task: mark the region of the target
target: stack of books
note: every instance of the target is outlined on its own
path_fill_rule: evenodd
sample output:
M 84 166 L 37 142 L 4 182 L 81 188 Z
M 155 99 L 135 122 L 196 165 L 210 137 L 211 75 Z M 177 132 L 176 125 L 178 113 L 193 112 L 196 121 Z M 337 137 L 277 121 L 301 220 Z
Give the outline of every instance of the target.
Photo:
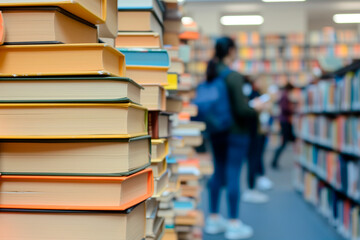
M 0 0 L 0 9 L 3 13 L 5 32 L 5 45 L 0 46 L 0 56 L 2 60 L 0 64 L 0 119 L 2 126 L 0 133 L 2 156 L 0 160 L 1 177 L 0 204 L 0 239 L 28 240 L 43 239 L 132 239 L 137 240 L 145 237 L 146 223 L 144 201 L 154 194 L 153 172 L 150 168 L 150 156 L 151 140 L 148 134 L 148 110 L 139 105 L 141 99 L 140 92 L 142 87 L 126 77 L 125 58 L 120 52 L 108 45 L 97 43 L 98 28 L 96 24 L 106 24 L 106 0 L 84 1 L 61 0 L 48 2 L 40 0 Z
M 170 53 L 163 47 L 166 40 L 163 29 L 167 30 L 170 26 L 164 21 L 165 11 L 165 6 L 162 2 L 155 0 L 128 1 L 122 0 L 118 1 L 119 30 L 116 45 L 117 49 L 125 55 L 127 62 L 127 75 L 140 84 L 144 89 L 141 94 L 140 103 L 149 110 L 148 115 L 149 133 L 151 136 L 151 165 L 154 175 L 154 193 L 151 199 L 148 201 L 146 239 L 166 239 L 170 236 L 174 236 L 174 227 L 169 229 L 169 217 L 161 213 L 161 209 L 165 207 L 170 212 L 174 210 L 172 204 L 166 204 L 166 201 L 172 193 L 171 188 L 170 180 L 174 177 L 171 170 L 168 166 L 167 160 L 169 153 L 169 142 L 171 134 L 171 117 L 183 104 L 176 99 L 167 99 L 168 94 L 167 90 L 170 83 L 177 84 L 178 78 L 177 74 L 168 74 L 173 68 L 178 69 L 184 67 L 180 64 L 174 64 L 171 60 Z

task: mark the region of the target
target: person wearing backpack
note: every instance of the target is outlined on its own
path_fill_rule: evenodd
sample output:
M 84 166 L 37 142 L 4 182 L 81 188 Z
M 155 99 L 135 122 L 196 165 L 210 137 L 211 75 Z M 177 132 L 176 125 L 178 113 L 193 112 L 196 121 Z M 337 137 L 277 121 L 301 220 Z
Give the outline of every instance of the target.
M 233 122 L 222 129 L 212 122 L 217 122 L 214 118 L 225 120 L 221 115 L 215 116 L 211 114 L 204 116 L 208 131 L 213 153 L 214 169 L 214 174 L 209 182 L 210 216 L 206 219 L 205 232 L 209 234 L 218 234 L 224 232 L 227 239 L 242 239 L 251 237 L 253 234 L 253 229 L 241 222 L 239 217 L 240 197 L 240 176 L 242 164 L 247 155 L 249 146 L 249 122 L 256 117 L 256 110 L 262 110 L 260 105 L 254 106 L 254 109 L 248 106 L 248 101 L 243 92 L 244 78 L 240 73 L 230 70 L 230 67 L 236 59 L 237 53 L 235 42 L 230 37 L 222 37 L 216 41 L 214 58 L 208 62 L 206 75 L 207 75 L 205 84 L 209 84 L 209 89 L 214 89 L 207 95 L 218 95 L 222 93 L 221 87 L 217 88 L 211 85 L 213 81 L 221 81 L 225 82 L 226 90 L 228 96 L 222 96 L 223 99 L 227 98 L 224 102 L 229 104 L 229 110 Z M 220 196 L 222 187 L 226 189 L 229 220 L 228 222 L 219 214 Z M 199 105 L 199 114 L 203 108 L 201 104 Z M 200 96 L 195 98 L 201 98 L 206 96 Z M 209 120 L 210 116 L 214 120 Z M 212 110 L 206 110 L 210 113 Z M 219 98 L 218 101 L 223 101 Z M 225 116 L 227 111 L 224 111 Z M 202 93 L 199 95 L 206 95 Z

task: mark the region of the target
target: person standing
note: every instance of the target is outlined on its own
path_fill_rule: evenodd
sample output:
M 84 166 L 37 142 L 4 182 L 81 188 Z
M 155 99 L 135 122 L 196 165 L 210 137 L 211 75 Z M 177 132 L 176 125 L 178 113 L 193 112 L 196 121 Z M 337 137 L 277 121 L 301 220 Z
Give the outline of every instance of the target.
M 294 111 L 294 106 L 290 98 L 290 94 L 293 89 L 293 87 L 291 84 L 287 84 L 284 88 L 279 103 L 281 111 L 279 118 L 281 130 L 282 141 L 280 146 L 276 149 L 271 165 L 273 169 L 278 169 L 279 165 L 279 159 L 287 144 L 287 143 L 291 142 L 295 140 L 295 136 L 294 136 L 291 118 Z
M 206 219 L 205 230 L 208 234 L 216 234 L 224 232 L 227 239 L 242 239 L 251 237 L 253 234 L 253 229 L 242 222 L 239 217 L 240 195 L 240 176 L 242 164 L 247 155 L 249 146 L 249 122 L 256 116 L 256 111 L 248 106 L 248 100 L 244 95 L 242 90 L 244 82 L 243 75 L 231 70 L 225 79 L 228 91 L 234 123 L 228 131 L 212 134 L 209 137 L 213 151 L 214 173 L 209 182 L 210 216 Z M 206 74 L 206 81 L 212 81 L 228 70 L 235 60 L 237 55 L 236 47 L 234 41 L 228 37 L 223 37 L 217 40 L 215 47 L 215 54 L 213 59 L 209 61 Z M 226 221 L 219 213 L 220 200 L 221 190 L 224 185 L 227 195 L 229 221 Z M 256 106 L 255 109 L 260 109 L 262 106 Z
M 267 140 L 267 136 L 269 129 L 270 119 L 270 115 L 268 109 L 257 114 L 249 126 L 250 132 L 250 143 L 248 155 L 248 160 L 247 164 L 248 168 L 247 176 L 248 184 L 248 190 L 244 192 L 243 197 L 243 202 L 254 203 L 264 203 L 268 202 L 269 198 L 266 194 L 260 192 L 259 190 L 267 190 L 271 189 L 273 184 L 270 179 L 265 176 L 264 155 Z M 264 76 L 260 76 L 252 81 L 252 90 L 249 96 L 249 100 L 254 100 L 254 101 L 262 95 L 267 94 L 268 88 L 267 80 Z M 270 109 L 271 105 L 270 100 L 267 104 L 267 108 Z

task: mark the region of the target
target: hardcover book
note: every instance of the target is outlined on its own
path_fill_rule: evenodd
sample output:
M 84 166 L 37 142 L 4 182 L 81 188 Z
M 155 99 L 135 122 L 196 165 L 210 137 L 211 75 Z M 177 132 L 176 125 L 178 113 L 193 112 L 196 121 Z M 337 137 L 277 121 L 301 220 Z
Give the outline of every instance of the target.
M 151 48 L 155 49 L 162 48 L 163 45 L 161 36 L 158 33 L 154 32 L 118 32 L 118 35 L 116 39 L 116 47 L 119 48 Z
M 97 43 L 98 39 L 96 26 L 58 7 L 30 7 L 26 8 L 6 8 L 2 9 L 5 27 L 5 44 L 37 44 L 41 43 L 45 44 L 50 43 L 64 43 L 68 44 L 75 43 Z
M 163 18 L 165 10 L 165 7 L 163 3 L 159 0 L 138 0 L 134 1 L 122 0 L 118 0 L 118 10 L 121 11 L 129 10 L 148 11 L 153 11 L 157 18 L 162 22 L 163 22 Z
M 0 46 L 0 57 L 2 61 L 0 65 L 0 77 L 43 76 L 57 76 L 92 75 L 114 76 L 123 77 L 126 75 L 125 70 L 125 56 L 115 49 L 105 44 L 93 44 L 58 44 L 36 45 L 6 45 Z
M 91 177 L 69 176 L 20 176 L 0 175 L 1 184 L 0 195 L 0 208 L 19 209 L 36 209 L 59 210 L 107 210 L 112 211 L 125 210 L 145 200 L 153 195 L 154 188 L 153 183 L 153 175 L 151 169 L 146 169 L 129 176 L 117 177 Z
M 41 239 L 64 240 L 84 239 L 91 240 L 107 239 L 128 240 L 137 240 L 142 239 L 145 235 L 145 226 L 146 222 L 145 215 L 145 204 L 141 203 L 124 211 L 88 211 L 50 210 L 0 209 L 0 239 L 13 240 L 37 240 Z
M 107 4 L 106 0 L 91 0 L 93 1 L 85 0 L 0 0 L 0 9 L 7 7 L 22 7 L 45 6 L 54 6 L 62 8 L 67 11 L 81 18 L 94 24 L 100 24 L 105 22 L 106 18 L 106 4 Z
M 147 110 L 154 111 L 165 111 L 166 109 L 166 94 L 164 88 L 160 85 L 152 85 L 144 84 L 142 85 L 144 89 L 141 93 L 141 97 L 140 104 L 145 107 L 149 109 Z
M 0 163 L 0 170 L 2 175 L 21 175 L 76 176 L 116 176 L 129 175 L 150 166 L 150 136 L 125 139 L 112 139 L 90 140 L 80 139 L 76 140 L 72 139 L 54 140 L 20 140 L 22 139 L 0 141 L 1 154 Z
M 4 126 L 0 130 L 0 139 L 92 139 L 127 138 L 146 135 L 148 130 L 147 117 L 148 114 L 146 109 L 137 105 L 128 103 L 82 104 L 64 104 L 56 103 L 54 104 L 0 104 L 0 120 Z
M 71 103 L 78 102 L 127 102 L 140 103 L 140 94 L 142 87 L 130 79 L 117 77 L 74 77 L 48 77 L 18 78 L 0 78 L 0 102 L 6 103 L 14 102 L 12 103 L 20 102 L 24 103 L 35 102 L 41 103 L 46 102 L 67 102 Z

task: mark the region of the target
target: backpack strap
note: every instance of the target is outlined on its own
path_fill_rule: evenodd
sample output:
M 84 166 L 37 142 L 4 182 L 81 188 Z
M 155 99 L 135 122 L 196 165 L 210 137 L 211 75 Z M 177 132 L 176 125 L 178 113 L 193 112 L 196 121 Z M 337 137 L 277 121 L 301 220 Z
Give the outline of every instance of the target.
M 232 71 L 229 67 L 225 67 L 227 68 L 223 70 L 219 75 L 220 78 L 224 79 L 228 78 L 227 77 Z

